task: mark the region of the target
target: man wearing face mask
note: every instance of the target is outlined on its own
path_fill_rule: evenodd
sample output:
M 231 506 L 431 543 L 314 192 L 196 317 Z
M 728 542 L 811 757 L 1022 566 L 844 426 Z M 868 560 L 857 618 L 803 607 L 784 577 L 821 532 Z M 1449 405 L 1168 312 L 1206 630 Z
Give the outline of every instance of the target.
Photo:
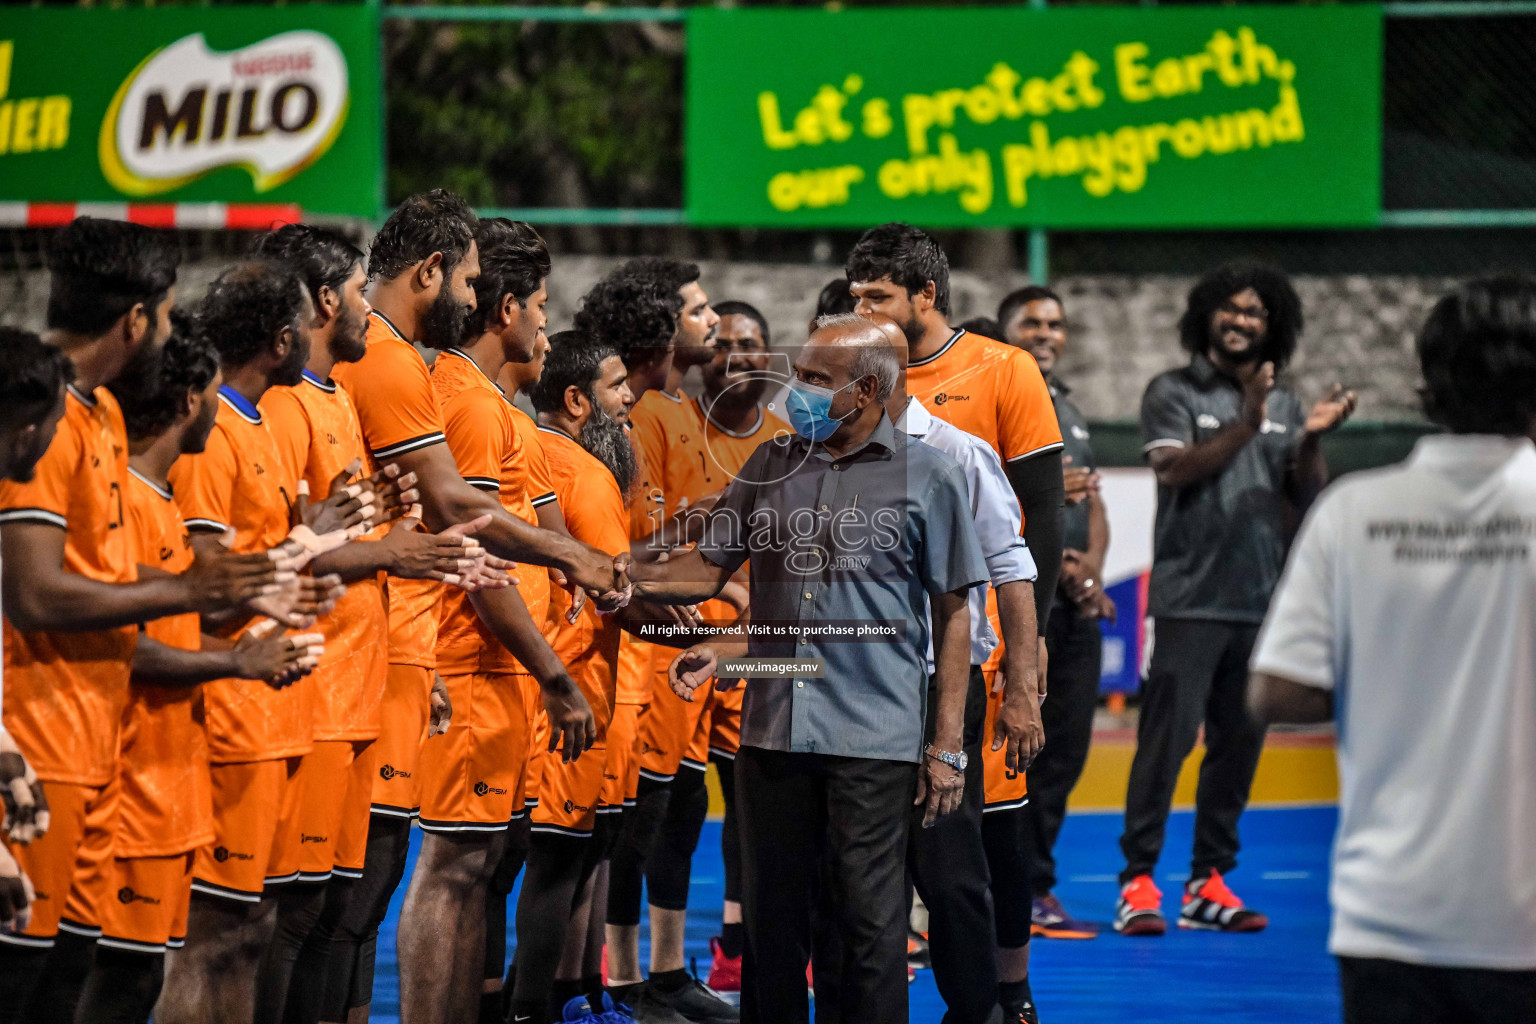
M 970 655 L 967 595 L 988 578 L 962 472 L 954 460 L 898 431 L 883 410 L 899 375 L 899 361 L 875 320 L 849 313 L 824 318 L 795 363 L 789 412 L 797 437 L 760 444 L 719 499 L 694 549 L 665 561 L 633 566 L 636 594 L 662 603 L 695 604 L 719 593 L 734 571 L 750 560 L 752 635 L 722 635 L 688 648 L 669 667 L 670 688 L 687 701 L 720 669 L 721 689 L 748 675 L 735 774 L 742 852 L 746 945 L 742 974 L 742 1019 L 750 1024 L 790 1024 L 809 1020 L 804 977 L 810 943 L 810 897 L 822 864 L 830 865 L 823 902 L 835 917 L 844 959 L 840 996 L 843 1019 L 867 1024 L 907 1021 L 905 853 L 912 806 L 924 803 L 922 828 L 957 810 L 965 789 L 964 719 Z M 725 670 L 719 658 L 783 659 L 797 677 Z M 933 741 L 923 744 L 930 623 L 936 671 Z
M 1253 933 L 1267 926 L 1267 917 L 1243 905 L 1222 880 L 1237 865 L 1238 829 L 1265 736 L 1245 707 L 1247 669 L 1256 636 L 1284 562 L 1287 517 L 1299 518 L 1328 480 L 1320 437 L 1343 423 L 1354 410 L 1355 395 L 1337 386 L 1308 412 L 1275 378 L 1291 359 L 1303 322 L 1300 300 L 1283 272 L 1268 266 L 1236 264 L 1218 268 L 1192 288 L 1180 326 L 1181 342 L 1192 353 L 1189 366 L 1154 377 L 1144 396 L 1141 415 L 1146 457 L 1159 482 L 1148 612 L 1156 620 L 1152 661 L 1145 685 L 1121 844 L 1127 862 L 1114 927 L 1126 935 L 1162 935 L 1166 928 L 1153 878 L 1178 773 L 1204 724 L 1206 750 L 1197 790 L 1194 851 L 1179 918 L 1180 928 Z

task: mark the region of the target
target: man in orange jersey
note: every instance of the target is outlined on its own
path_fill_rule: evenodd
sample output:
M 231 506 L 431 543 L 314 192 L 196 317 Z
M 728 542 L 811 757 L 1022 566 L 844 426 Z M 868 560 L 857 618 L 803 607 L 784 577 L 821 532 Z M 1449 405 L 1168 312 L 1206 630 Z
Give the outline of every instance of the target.
M 581 995 L 582 973 L 597 974 L 596 962 L 584 973 L 580 962 L 587 935 L 567 935 L 574 905 L 603 856 L 603 835 L 593 835 L 602 817 L 597 813 L 604 792 L 605 740 L 616 697 L 619 622 L 589 604 L 572 620 L 565 614 L 570 601 L 558 587 L 550 594 L 555 650 L 591 703 L 598 727 L 598 745 L 577 762 L 548 761 L 544 768 L 538 805 L 533 809 L 527 870 L 517 910 L 518 948 L 511 1020 L 541 1022 L 560 1019 L 564 1003 Z M 624 363 L 613 349 L 596 345 L 575 330 L 553 336 L 542 377 L 530 395 L 539 414 L 540 436 L 570 534 L 603 550 L 628 547 L 627 489 L 634 485 L 634 453 L 623 427 L 631 400 Z M 566 948 L 578 953 L 564 959 L 565 972 L 559 971 Z M 578 908 L 577 922 L 587 921 Z
M 846 273 L 860 313 L 879 313 L 895 321 L 909 340 L 907 390 L 937 417 L 989 443 L 1001 459 L 1024 518 L 1023 533 L 1039 573 L 1034 590 L 1037 629 L 1047 621 L 1061 563 L 1063 498 L 1062 441 L 1049 392 L 1034 359 L 1019 349 L 949 327 L 949 266 L 943 250 L 926 233 L 905 224 L 889 224 L 868 230 L 846 259 Z M 1032 892 L 1022 848 L 1025 773 L 1007 765 L 1004 750 L 983 745 L 988 813 L 983 817 L 996 919 L 999 993 L 1009 1024 L 1032 1020 L 1033 1008 L 1028 985 L 1028 941 L 1030 936 Z M 1001 663 L 1003 680 L 1026 678 L 1023 671 L 1008 672 L 1006 643 L 987 664 L 984 679 Z M 1004 712 L 1005 695 L 990 694 L 986 729 Z M 1002 632 L 994 598 L 988 599 L 993 631 Z M 968 963 L 987 955 L 980 949 L 965 952 Z
M 465 482 L 447 445 L 440 411 L 427 366 L 411 343 L 416 340 L 442 349 L 458 342 L 476 302 L 473 286 L 479 271 L 475 216 L 461 198 L 441 189 L 407 198 L 375 236 L 369 259 L 371 317 L 365 358 L 336 368 L 335 377 L 352 398 L 372 460 L 393 462 L 417 477 L 426 525 L 436 531 L 489 513 L 493 520 L 475 535 L 493 554 L 530 566 L 552 566 L 574 585 L 614 607 L 623 602 L 625 582 L 615 573 L 612 554 L 525 522 L 503 509 L 496 497 Z M 409 841 L 409 820 L 419 805 L 418 759 L 428 716 L 428 696 L 435 657 L 439 585 L 417 581 L 391 581 L 386 584 L 390 616 L 389 667 L 382 710 L 379 761 L 364 876 L 337 933 L 327 987 L 360 1014 L 369 1003 L 377 930 L 403 872 Z M 554 721 L 566 757 L 577 757 L 592 739 L 591 711 L 572 689 Z
M 665 671 L 674 654 L 659 647 L 651 711 L 642 722 L 642 767 L 647 779 L 670 780 L 666 812 L 649 843 L 646 867 L 651 935 L 650 988 L 654 997 L 693 1021 L 736 1020 L 735 1012 L 685 972 L 684 939 L 691 861 L 708 807 L 705 774 L 706 757 L 716 761 L 723 787 L 731 783 L 742 690 L 714 691 L 694 702 L 681 701 L 665 683 Z M 781 379 L 773 372 L 769 330 L 763 315 L 747 303 L 727 302 L 715 307 L 720 317 L 713 359 L 702 366 L 703 394 L 681 403 L 691 422 L 659 435 L 651 420 L 639 421 L 635 431 L 648 460 L 664 467 L 654 476 L 663 492 L 662 513 L 677 522 L 684 538 L 761 443 L 790 434 L 789 426 L 766 410 L 763 402 Z M 739 857 L 731 837 L 726 835 L 726 925 L 733 944 L 728 951 L 715 942 L 712 974 L 729 975 L 728 960 L 740 961 L 741 949 Z M 741 609 L 718 597 L 700 607 L 701 617 L 721 625 L 736 620 Z M 734 827 L 734 786 L 725 789 L 728 827 Z M 637 558 L 654 557 L 655 551 L 637 550 Z
M 263 898 L 266 887 L 298 873 L 298 850 L 278 840 L 304 793 L 294 782 L 301 758 L 313 748 L 315 693 L 308 679 L 282 689 L 234 678 L 209 683 L 204 692 L 213 792 L 213 839 L 198 851 L 185 947 L 171 956 L 156 1019 L 169 1022 L 215 1019 L 236 1022 L 252 1019 L 259 962 L 275 926 L 274 900 Z M 211 285 L 198 311 L 198 328 L 218 349 L 223 377 L 215 426 L 204 452 L 178 460 L 169 473 L 197 552 L 219 544 L 219 536 L 233 527 L 236 551 L 263 550 L 285 542 L 303 481 L 289 474 L 258 403 L 272 386 L 299 384 L 310 350 L 306 327 L 314 318 L 313 302 L 297 273 L 279 263 L 252 260 L 229 269 Z M 374 517 L 374 493 L 353 488 L 335 489 L 332 496 L 312 509 L 312 534 L 345 539 Z M 334 602 L 344 589 L 338 577 L 326 575 Z
M 65 407 L 65 386 L 73 377 L 73 368 L 57 348 L 45 344 L 33 333 L 15 328 L 0 328 L 0 431 L 0 479 L 27 483 L 54 437 Z M 23 844 L 47 830 L 47 806 L 41 783 L 0 720 L 0 790 L 6 838 Z M 25 928 L 35 890 L 6 847 L 0 844 L 0 929 Z M 0 701 L 3 701 L 3 672 L 0 672 Z
M 180 945 L 185 932 L 195 850 L 212 837 L 209 765 L 199 683 L 229 676 L 287 685 L 317 662 L 319 648 L 305 638 L 247 632 L 235 646 L 213 640 L 206 650 L 198 615 L 190 613 L 147 622 L 135 652 L 130 697 L 124 710 L 116 776 L 106 791 L 117 806 L 114 828 L 88 834 L 86 847 L 100 849 L 101 933 L 77 1019 L 147 1022 L 161 987 L 165 950 Z M 129 482 L 124 491 L 125 526 L 137 564 L 157 572 L 182 573 L 193 558 L 186 529 L 168 483 L 169 469 L 181 455 L 201 452 L 214 425 L 220 380 L 218 354 L 208 341 L 179 329 L 165 345 L 157 381 L 115 381 L 110 388 L 122 407 L 130 448 Z
M 557 715 L 572 699 L 576 685 L 540 631 L 548 611 L 550 578 L 537 566 L 526 567 L 515 591 L 444 597 L 436 656 L 456 712 L 446 735 L 423 746 L 421 827 L 426 834 L 400 919 L 402 1014 L 415 1021 L 467 1020 L 478 1012 L 484 939 L 486 889 L 511 817 L 521 813 L 530 733 L 522 695 L 530 683 L 539 690 L 549 711 Z M 461 344 L 441 351 L 431 373 L 458 471 L 475 487 L 497 495 L 502 507 L 532 526 L 540 523 L 532 501 L 547 495 L 533 479 L 509 401 L 494 380 L 507 361 L 531 361 L 544 333 L 550 255 L 543 241 L 529 225 L 498 219 L 480 221 L 476 236 L 482 272 L 476 282 L 477 303 Z
M 295 819 L 283 822 L 278 841 L 298 848 L 298 878 L 279 887 L 276 936 L 265 956 L 258 991 L 258 1023 L 288 1019 L 314 1021 L 320 1019 L 331 939 L 363 867 L 374 779 L 378 766 L 375 751 L 386 670 L 386 619 L 379 573 L 410 579 L 462 579 L 477 548 L 464 537 L 468 526 L 455 526 L 436 536 L 408 528 L 373 533 L 314 560 L 315 572 L 335 572 L 349 588 L 334 610 L 316 623 L 328 649 L 311 685 L 315 692 L 314 748 L 301 762 L 297 783 L 303 793 Z M 254 252 L 291 266 L 303 280 L 315 309 L 308 360 L 300 384 L 269 388 L 259 405 L 283 459 L 285 476 L 305 480 L 316 493 L 367 454 L 351 399 L 330 379 L 335 365 L 358 361 L 365 353 L 368 315 L 363 254 L 338 234 L 305 225 L 287 225 L 260 238 Z M 396 479 L 396 486 L 411 487 L 410 475 Z
M 95 909 L 82 889 L 69 912 L 88 919 L 66 928 L 61 955 L 50 957 L 71 890 L 87 819 L 115 768 L 118 726 L 139 621 L 192 611 L 234 608 L 277 587 L 277 567 L 266 553 L 242 558 L 211 550 L 180 575 L 139 579 L 126 542 L 120 498 L 127 481 L 127 443 L 117 402 L 100 387 L 126 373 L 152 374 L 168 328 L 177 259 L 148 228 L 82 217 L 61 231 L 50 250 L 49 342 L 64 351 L 75 373 L 57 435 L 30 482 L 0 484 L 0 524 L 3 528 L 6 685 L 4 726 L 46 786 L 52 818 L 47 834 L 11 851 L 37 889 L 28 927 L 17 933 L 0 933 L 0 1020 L 64 1019 L 84 977 L 96 936 Z

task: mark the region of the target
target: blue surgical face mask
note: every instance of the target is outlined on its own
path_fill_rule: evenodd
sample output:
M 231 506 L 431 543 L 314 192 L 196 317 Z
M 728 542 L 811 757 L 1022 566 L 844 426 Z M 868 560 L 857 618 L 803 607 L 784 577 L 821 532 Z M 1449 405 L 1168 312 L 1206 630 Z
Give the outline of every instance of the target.
M 833 435 L 846 417 L 856 410 L 852 410 L 843 417 L 831 417 L 830 408 L 835 395 L 856 382 L 852 380 L 842 388 L 834 390 L 794 379 L 789 384 L 790 392 L 788 399 L 790 423 L 797 433 L 805 439 L 820 443 Z

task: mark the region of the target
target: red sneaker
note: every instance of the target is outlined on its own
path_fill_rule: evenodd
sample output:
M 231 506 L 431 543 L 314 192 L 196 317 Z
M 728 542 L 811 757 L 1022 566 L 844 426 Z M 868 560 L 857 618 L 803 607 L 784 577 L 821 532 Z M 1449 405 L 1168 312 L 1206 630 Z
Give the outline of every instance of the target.
M 1220 873 L 1213 871 L 1209 877 L 1190 880 L 1186 885 L 1178 923 L 1180 928 L 1241 933 L 1258 932 L 1267 927 L 1268 919 L 1264 914 L 1246 908 L 1242 901 L 1228 888 Z
M 719 937 L 711 937 L 710 942 L 712 961 L 706 985 L 718 992 L 730 992 L 739 993 L 741 989 L 741 981 L 742 961 L 741 957 L 731 958 L 725 955 Z
M 1160 936 L 1166 933 L 1166 924 L 1160 905 L 1162 895 L 1150 875 L 1141 875 L 1133 879 L 1123 887 L 1117 906 L 1114 927 L 1116 931 L 1128 936 Z

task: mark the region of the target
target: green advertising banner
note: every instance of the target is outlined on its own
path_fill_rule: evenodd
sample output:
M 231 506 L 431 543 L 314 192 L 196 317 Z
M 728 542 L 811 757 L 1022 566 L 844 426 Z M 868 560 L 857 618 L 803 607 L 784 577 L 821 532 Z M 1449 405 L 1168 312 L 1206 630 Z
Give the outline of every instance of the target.
M 1381 8 L 1376 4 L 1277 7 L 868 8 L 842 11 L 691 8 L 688 15 L 687 206 L 691 224 L 858 227 L 897 219 L 930 226 L 1156 227 L 1370 225 L 1380 208 Z
M 266 6 L 111 9 L 9 8 L 0 22 L 0 202 L 152 202 L 290 203 L 312 212 L 374 217 L 382 206 L 381 127 L 377 13 L 363 6 Z

